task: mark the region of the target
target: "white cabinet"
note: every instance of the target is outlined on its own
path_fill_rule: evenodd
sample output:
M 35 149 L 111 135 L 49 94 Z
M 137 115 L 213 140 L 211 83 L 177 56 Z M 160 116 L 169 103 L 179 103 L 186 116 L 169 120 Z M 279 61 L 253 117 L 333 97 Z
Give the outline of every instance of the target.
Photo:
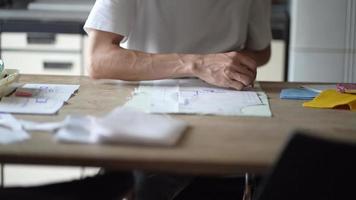
M 22 51 L 5 51 L 1 53 L 4 60 L 7 68 L 12 68 L 19 69 L 21 74 L 37 74 L 60 75 L 81 75 L 81 53 L 68 53 L 46 52 L 40 52 L 30 51 L 26 52 Z
M 356 67 L 353 68 L 353 80 L 354 80 L 353 82 L 356 82 Z M 355 63 L 356 61 L 354 61 Z M 356 60 L 356 59 L 355 59 Z M 354 64 L 355 65 L 355 64 Z
M 269 61 L 266 65 L 259 67 L 257 71 L 257 76 L 256 80 L 259 81 L 284 81 L 284 76 L 285 70 L 284 72 L 285 60 L 285 42 L 281 40 L 273 40 L 271 43 L 271 57 Z
M 324 82 L 356 82 L 356 4 L 356 0 L 292 0 L 291 22 L 291 40 L 289 53 L 290 57 L 289 62 L 288 81 Z
M 79 52 L 82 48 L 81 39 L 82 36 L 78 34 L 67 34 L 45 33 L 10 33 L 4 32 L 6 33 L 2 33 L 1 38 L 2 39 L 1 48 L 7 50 L 26 50 L 31 51 L 29 50 L 44 51 L 75 51 Z
M 304 48 L 339 49 L 344 49 L 345 45 L 345 32 L 347 24 L 346 23 L 346 13 L 348 5 L 348 0 L 295 0 L 293 3 L 293 11 L 292 19 L 294 27 L 292 37 L 292 46 L 295 48 Z
M 8 68 L 12 68 L 19 69 L 21 74 L 37 74 L 60 75 L 83 75 L 83 37 L 78 34 L 63 34 L 41 33 L 1 33 L 1 55 Z
M 338 53 L 316 52 L 294 52 L 292 60 L 293 60 L 293 67 L 298 68 L 293 71 L 292 81 L 313 82 L 343 82 L 344 73 L 345 73 L 343 66 L 344 59 L 344 55 Z
M 89 50 L 88 52 L 89 48 L 88 49 L 89 42 L 89 38 L 88 36 L 84 36 L 83 47 L 83 75 L 88 76 L 88 69 L 89 59 L 88 61 L 89 57 Z

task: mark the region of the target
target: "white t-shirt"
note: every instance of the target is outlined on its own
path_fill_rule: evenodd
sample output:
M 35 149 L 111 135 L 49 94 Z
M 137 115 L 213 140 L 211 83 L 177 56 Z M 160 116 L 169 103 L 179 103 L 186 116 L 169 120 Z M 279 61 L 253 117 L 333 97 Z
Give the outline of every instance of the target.
M 125 36 L 120 46 L 130 49 L 153 53 L 214 53 L 240 50 L 245 48 L 253 50 L 260 50 L 266 48 L 270 43 L 272 37 L 270 23 L 271 4 L 270 0 L 97 0 L 85 24 L 84 30 L 95 29 L 119 34 Z

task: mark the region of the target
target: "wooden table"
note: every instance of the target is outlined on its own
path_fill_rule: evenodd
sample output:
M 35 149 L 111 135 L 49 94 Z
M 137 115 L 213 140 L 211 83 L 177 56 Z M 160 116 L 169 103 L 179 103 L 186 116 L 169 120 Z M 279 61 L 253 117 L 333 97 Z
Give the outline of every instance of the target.
M 173 172 L 193 174 L 224 174 L 250 172 L 254 173 L 265 172 L 273 163 L 290 134 L 297 129 L 313 130 L 315 134 L 330 138 L 335 138 L 341 140 L 356 141 L 356 112 L 337 110 L 310 109 L 302 107 L 302 101 L 286 100 L 279 100 L 279 94 L 282 88 L 295 87 L 300 84 L 293 83 L 261 83 L 264 90 L 269 95 L 273 118 L 257 117 L 236 117 L 175 115 L 174 117 L 187 121 L 191 126 L 177 146 L 171 148 L 135 146 L 131 145 L 101 145 L 69 144 L 57 143 L 49 133 L 34 132 L 30 140 L 20 143 L 0 146 L 0 162 L 9 163 L 44 164 L 86 166 L 96 166 L 126 170 L 137 169 L 164 172 Z M 22 76 L 21 82 L 31 83 L 49 83 L 80 84 L 81 86 L 77 95 L 69 100 L 68 104 L 63 107 L 57 115 L 50 116 L 16 115 L 17 118 L 46 122 L 63 120 L 67 114 L 97 115 L 103 115 L 119 105 L 123 105 L 136 85 L 132 84 L 102 84 L 84 77 L 42 76 Z

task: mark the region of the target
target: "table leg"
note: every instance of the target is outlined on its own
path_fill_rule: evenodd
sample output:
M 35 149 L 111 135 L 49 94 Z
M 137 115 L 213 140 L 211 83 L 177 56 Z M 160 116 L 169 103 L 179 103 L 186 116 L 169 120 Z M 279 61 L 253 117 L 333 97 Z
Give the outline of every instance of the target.
M 82 166 L 80 168 L 80 179 L 84 179 L 85 177 L 85 168 L 86 167 Z
M 5 180 L 4 173 L 4 164 L 2 163 L 0 163 L 0 188 L 4 188 L 4 178 Z

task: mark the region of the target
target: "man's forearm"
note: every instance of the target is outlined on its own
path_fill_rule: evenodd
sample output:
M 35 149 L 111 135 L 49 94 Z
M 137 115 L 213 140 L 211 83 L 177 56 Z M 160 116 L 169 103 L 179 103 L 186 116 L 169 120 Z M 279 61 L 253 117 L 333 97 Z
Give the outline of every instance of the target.
M 197 77 L 208 83 L 218 86 L 240 90 L 245 87 L 251 85 L 255 79 L 256 75 L 256 70 L 257 64 L 261 65 L 270 57 L 266 53 L 269 49 L 263 50 L 263 52 L 231 52 L 211 54 L 178 54 L 174 53 L 170 54 L 154 54 L 120 48 L 119 43 L 125 37 L 113 33 L 96 30 L 92 30 L 89 35 L 89 61 L 88 70 L 91 77 L 97 79 L 116 79 L 132 81 L 149 80 L 184 77 Z
M 124 49 L 115 45 L 114 45 L 109 48 L 104 50 L 99 50 L 92 55 L 95 56 L 91 59 L 90 74 L 93 78 L 101 79 L 99 78 L 118 79 L 131 81 L 142 80 L 150 80 L 168 78 L 174 78 L 188 76 L 192 76 L 193 60 L 197 59 L 198 55 L 180 54 L 153 54 L 130 50 Z
M 153 54 L 121 48 L 119 44 L 124 37 L 113 33 L 96 30 L 91 30 L 89 34 L 88 58 L 89 64 L 87 67 L 89 74 L 92 78 L 99 79 L 116 79 L 133 81 L 144 80 L 150 80 L 168 78 L 173 78 L 187 76 L 191 76 L 192 74 L 191 70 L 193 63 L 192 61 L 199 59 L 197 55 L 163 54 Z
M 151 80 L 169 78 L 187 77 L 194 76 L 194 68 L 197 62 L 203 62 L 203 55 L 195 54 L 153 54 L 142 52 L 124 49 L 116 45 L 112 45 L 106 49 L 95 52 L 93 56 L 89 70 L 91 77 L 99 79 L 103 78 L 112 79 L 117 79 L 130 81 L 143 80 Z M 250 57 L 256 62 L 257 66 L 261 66 L 267 63 L 270 57 L 270 47 L 269 47 L 262 51 L 256 51 L 244 50 L 240 52 Z

